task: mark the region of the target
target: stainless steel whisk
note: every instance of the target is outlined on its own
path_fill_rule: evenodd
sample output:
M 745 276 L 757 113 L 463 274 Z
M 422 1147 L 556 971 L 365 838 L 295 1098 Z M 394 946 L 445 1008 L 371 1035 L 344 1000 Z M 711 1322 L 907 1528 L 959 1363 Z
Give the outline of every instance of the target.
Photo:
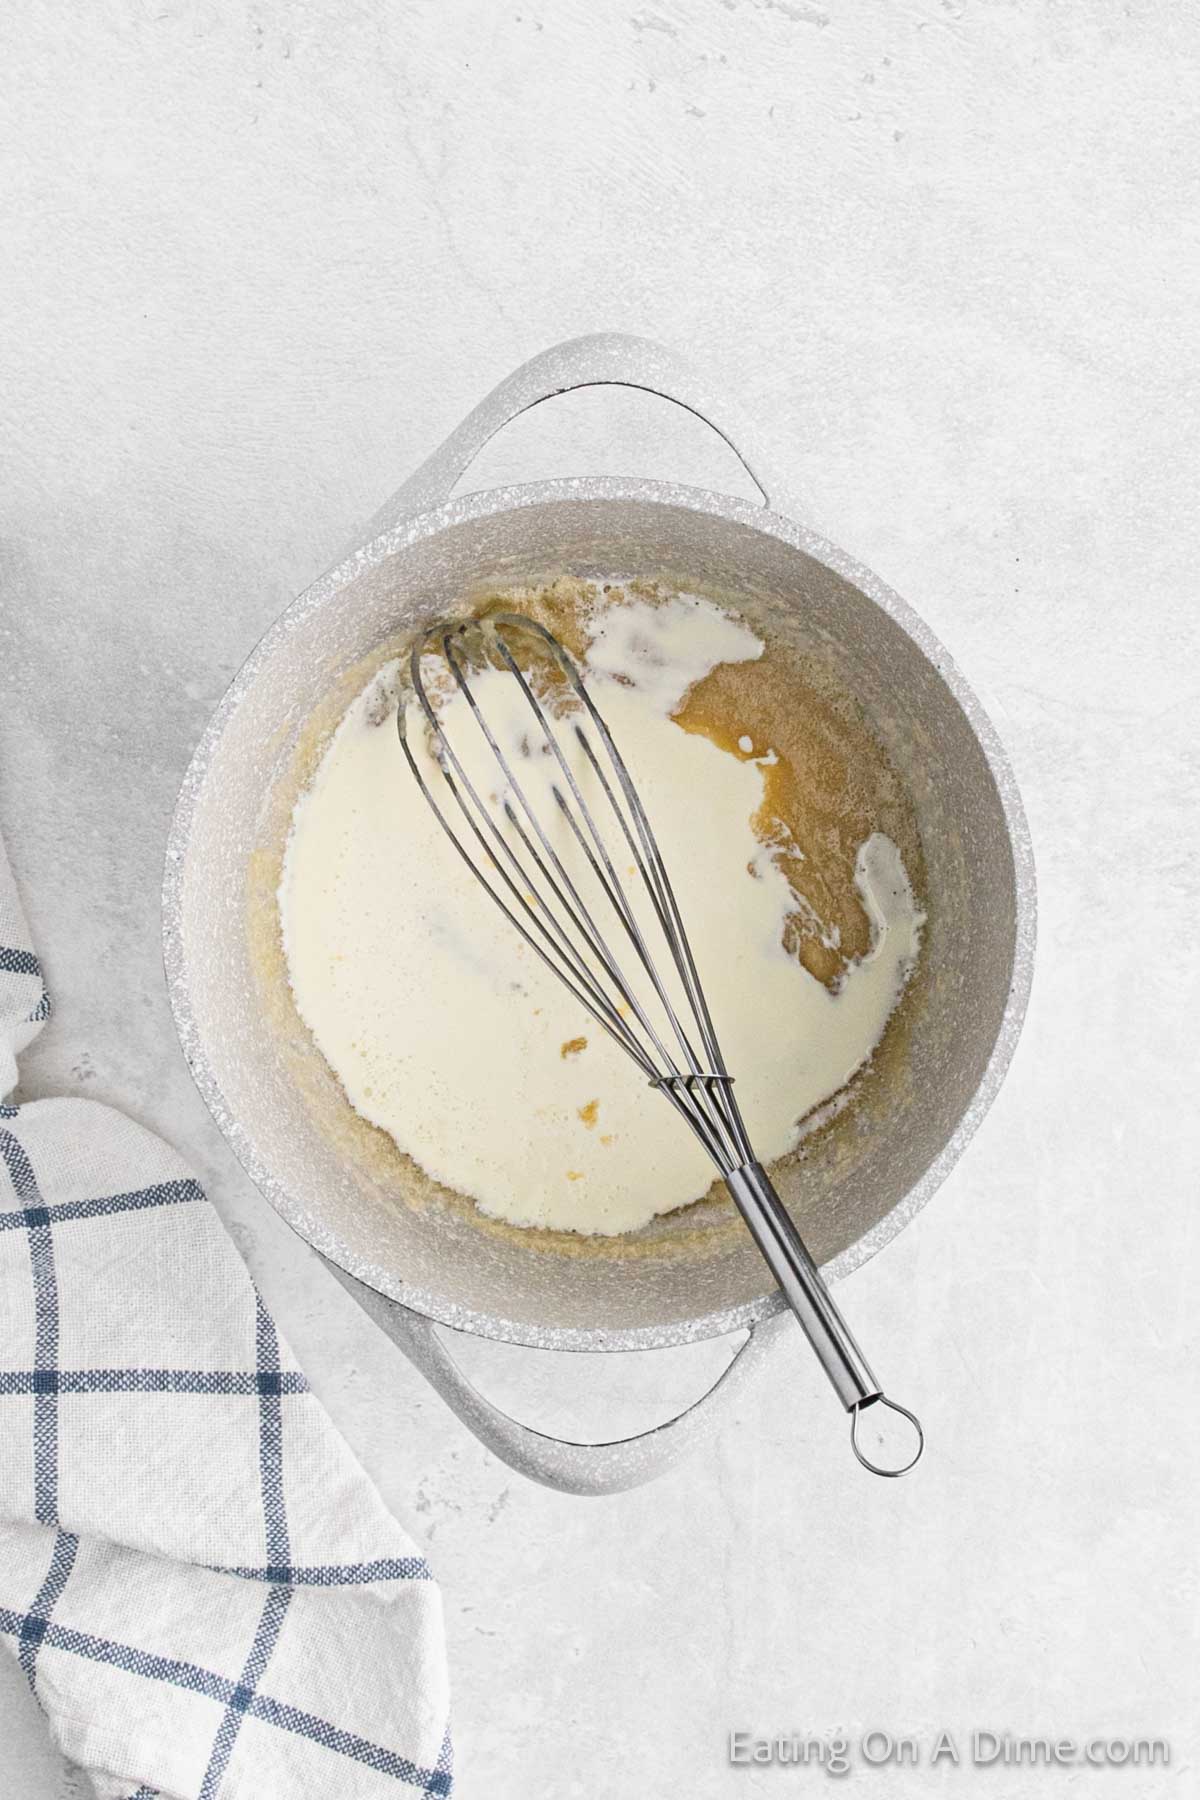
M 673 1106 L 707 1151 L 851 1419 L 851 1443 L 860 1463 L 877 1475 L 898 1476 L 914 1466 L 924 1446 L 922 1427 L 913 1413 L 885 1397 L 764 1167 L 758 1162 L 740 1113 L 664 862 L 626 765 L 570 654 L 544 626 L 521 615 L 499 614 L 477 619 L 439 621 L 412 648 L 407 677 L 427 730 L 427 740 L 454 804 L 449 814 L 429 784 L 409 741 L 406 693 L 401 692 L 397 713 L 400 741 L 411 771 L 455 849 L 522 938 Z M 556 819 L 543 817 L 477 694 L 482 669 L 502 670 L 517 684 L 529 723 L 519 756 L 546 755 L 557 822 L 585 860 L 572 871 L 554 840 Z M 503 786 L 484 790 L 443 728 L 437 686 L 445 694 L 462 693 Z M 877 1406 L 900 1416 L 914 1433 L 895 1467 L 869 1458 L 860 1439 L 860 1417 Z M 511 646 L 521 642 L 544 656 L 561 681 L 543 696 Z M 452 679 L 429 686 L 424 664 L 436 657 Z M 606 911 L 623 949 L 624 965 L 595 915 Z M 641 896 L 637 911 L 618 865 L 624 864 Z M 583 756 L 576 773 L 563 739 Z M 589 804 L 580 784 L 594 782 L 597 797 Z

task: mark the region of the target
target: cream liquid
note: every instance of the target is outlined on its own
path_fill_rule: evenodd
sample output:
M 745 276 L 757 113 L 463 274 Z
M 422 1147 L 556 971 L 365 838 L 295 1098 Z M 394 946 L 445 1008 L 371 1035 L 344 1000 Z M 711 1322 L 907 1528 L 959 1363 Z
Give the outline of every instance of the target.
M 350 707 L 295 812 L 279 894 L 284 949 L 297 1008 L 357 1112 L 385 1131 L 433 1177 L 513 1224 L 604 1234 L 624 1233 L 707 1193 L 715 1172 L 699 1145 L 662 1097 L 522 940 L 462 865 L 403 762 L 385 670 Z M 798 901 L 780 865 L 781 842 L 761 842 L 752 828 L 772 750 L 743 761 L 671 719 L 692 685 L 720 663 L 754 661 L 763 646 L 747 629 L 705 601 L 682 597 L 655 605 L 622 597 L 593 617 L 585 665 L 588 685 L 635 780 L 670 873 L 718 1033 L 758 1157 L 766 1164 L 797 1146 L 808 1115 L 841 1092 L 871 1056 L 915 962 L 923 919 L 895 844 L 876 832 L 858 850 L 855 882 L 872 927 L 871 946 L 830 992 L 784 948 L 785 926 Z M 486 669 L 472 684 L 529 795 L 546 818 L 550 761 L 521 760 L 530 717 L 510 675 Z M 501 786 L 492 763 L 471 750 L 480 737 L 457 697 L 447 701 L 442 724 L 485 795 Z M 440 803 L 445 786 L 416 728 L 409 733 Z M 617 949 L 620 931 L 610 913 L 604 928 Z

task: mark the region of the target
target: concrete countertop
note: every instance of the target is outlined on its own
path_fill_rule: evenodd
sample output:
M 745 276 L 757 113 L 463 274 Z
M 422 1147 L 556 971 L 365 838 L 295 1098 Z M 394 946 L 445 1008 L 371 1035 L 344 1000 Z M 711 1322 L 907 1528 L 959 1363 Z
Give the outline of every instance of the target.
M 1169 1770 L 854 1769 L 864 1793 L 1159 1796 L 1193 1791 L 1196 1736 L 1194 1331 L 1195 1227 L 1196 337 L 1195 93 L 1200 32 L 1185 8 L 1079 0 L 1026 4 L 659 0 L 630 10 L 590 5 L 181 3 L 61 8 L 26 0 L 1 17 L 4 278 L 0 304 L 5 480 L 0 516 L 0 818 L 56 1000 L 55 1018 L 24 1060 L 22 1096 L 84 1091 L 146 1121 L 191 1157 L 318 1390 L 392 1506 L 426 1544 L 445 1591 L 462 1800 L 799 1793 L 795 1772 L 729 1767 L 728 1731 L 1010 1732 L 1170 1738 Z M 1027 799 L 1041 877 L 1041 949 L 1030 1019 L 1008 1084 L 974 1145 L 932 1206 L 847 1290 L 899 1393 L 920 1397 L 931 1448 L 912 1480 L 874 1485 L 850 1463 L 815 1369 L 797 1343 L 780 1352 L 716 1447 L 650 1489 L 603 1501 L 570 1500 L 529 1486 L 479 1448 L 248 1185 L 195 1094 L 173 1037 L 160 966 L 158 896 L 165 829 L 187 757 L 230 675 L 277 613 L 496 378 L 545 343 L 603 327 L 661 336 L 725 378 L 825 532 L 873 566 L 927 617 L 993 712 Z M 473 482 L 601 471 L 665 475 L 751 494 L 724 444 L 662 402 L 603 391 L 542 407 L 486 450 Z M 706 1383 L 722 1347 L 588 1361 L 471 1344 L 466 1359 L 492 1392 L 533 1423 L 603 1432 L 660 1418 Z M 76 1794 L 13 1662 L 0 1656 L 0 1794 L 45 1800 Z

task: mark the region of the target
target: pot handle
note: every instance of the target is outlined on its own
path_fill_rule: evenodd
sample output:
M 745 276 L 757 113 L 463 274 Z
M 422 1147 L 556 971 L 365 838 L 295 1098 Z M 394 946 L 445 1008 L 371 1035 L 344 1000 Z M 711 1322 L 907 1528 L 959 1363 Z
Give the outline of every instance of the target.
M 728 443 L 760 491 L 768 508 L 793 518 L 800 516 L 784 485 L 757 452 L 746 449 L 754 440 L 736 404 L 680 355 L 650 339 L 623 333 L 599 333 L 566 340 L 535 355 L 502 380 L 467 416 L 368 523 L 359 540 L 364 544 L 408 518 L 443 505 L 482 447 L 514 418 L 555 395 L 590 386 L 615 385 L 643 390 L 671 401 L 696 415 Z
M 564 1440 L 538 1431 L 515 1420 L 482 1395 L 457 1364 L 433 1320 L 369 1288 L 330 1262 L 330 1271 L 423 1374 L 454 1413 L 494 1455 L 521 1474 L 550 1488 L 575 1495 L 601 1495 L 623 1491 L 651 1481 L 712 1438 L 747 1379 L 789 1327 L 789 1315 L 785 1309 L 752 1326 L 746 1339 L 712 1387 L 684 1411 L 646 1431 L 624 1439 L 599 1443 Z

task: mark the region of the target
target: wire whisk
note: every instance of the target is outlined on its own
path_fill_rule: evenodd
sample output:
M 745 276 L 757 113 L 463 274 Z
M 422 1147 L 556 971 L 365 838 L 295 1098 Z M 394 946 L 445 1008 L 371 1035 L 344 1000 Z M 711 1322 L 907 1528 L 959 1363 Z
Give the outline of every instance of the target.
M 851 1443 L 860 1462 L 877 1475 L 902 1475 L 919 1460 L 925 1439 L 916 1415 L 885 1397 L 750 1141 L 711 1017 L 675 893 L 636 786 L 574 659 L 545 626 L 522 615 L 502 613 L 436 622 L 413 644 L 397 710 L 400 743 L 412 774 L 459 856 L 528 946 L 665 1097 L 699 1141 L 719 1173 L 851 1419 Z M 908 1423 L 901 1455 L 867 1456 L 859 1421 L 869 1408 L 886 1409 Z M 458 695 L 467 703 L 454 737 L 445 729 L 448 703 Z M 416 755 L 410 733 L 410 707 L 433 759 Z

